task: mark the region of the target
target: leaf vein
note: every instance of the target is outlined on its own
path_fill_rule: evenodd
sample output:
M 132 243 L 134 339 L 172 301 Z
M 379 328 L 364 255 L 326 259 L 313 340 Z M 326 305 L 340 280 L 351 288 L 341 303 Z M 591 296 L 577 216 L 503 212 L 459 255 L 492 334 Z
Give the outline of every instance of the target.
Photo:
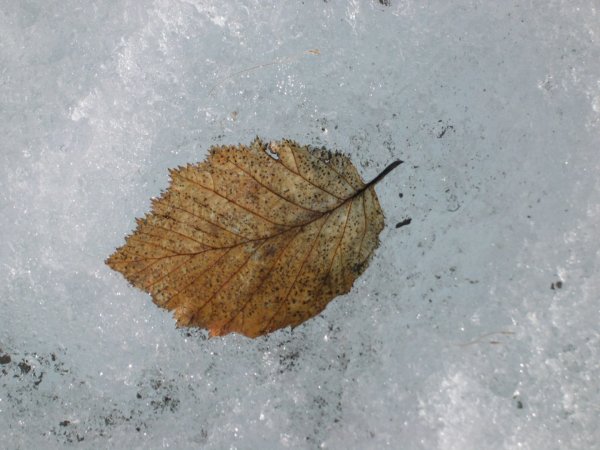
M 363 193 L 362 197 L 363 211 L 364 220 L 363 224 L 363 228 L 364 228 L 360 243 L 358 254 L 360 255 L 362 253 L 362 249 L 367 230 L 367 218 L 365 200 L 365 196 Z
M 325 160 L 319 157 L 312 154 L 310 154 L 310 157 L 319 161 L 324 165 L 334 172 L 340 178 L 350 187 L 352 191 L 356 191 L 356 189 L 347 179 L 344 175 L 339 172 L 329 163 Z
M 212 247 L 192 237 L 185 234 L 158 224 L 153 224 L 150 226 L 162 229 L 166 231 L 174 233 L 194 242 L 204 247 L 205 248 L 214 249 L 214 247 Z M 159 217 L 166 218 L 157 214 L 156 216 Z M 162 237 L 154 236 L 160 239 L 164 239 Z M 152 235 L 148 233 L 143 233 L 146 234 L 153 236 Z M 174 219 L 170 218 L 168 219 L 172 220 Z
M 288 300 L 292 290 L 304 268 L 304 266 L 310 255 L 314 249 L 317 242 L 319 238 L 323 228 L 325 224 L 331 215 L 331 213 L 327 213 L 327 218 L 323 222 L 315 239 L 310 249 L 307 253 L 303 260 L 297 273 L 286 295 L 282 301 L 280 306 L 276 309 L 275 313 L 271 316 L 265 328 L 266 330 L 270 330 L 271 325 L 283 306 L 287 305 Z
M 248 212 L 252 215 L 262 219 L 274 225 L 281 226 L 289 227 L 289 225 L 287 224 L 278 223 L 269 219 L 266 217 L 261 215 L 247 207 L 243 205 L 238 203 L 221 193 L 217 191 L 216 186 L 213 190 L 184 176 L 180 174 L 179 175 L 182 179 L 188 182 L 198 186 L 207 191 L 211 192 L 220 197 L 224 199 L 228 202 Z
M 278 193 L 274 190 L 260 181 L 254 176 L 248 172 L 242 167 L 232 161 L 229 162 L 236 167 L 252 179 L 258 184 L 263 187 L 270 192 L 288 203 L 292 205 L 310 212 L 318 213 L 322 214 L 323 211 L 316 210 L 309 208 L 307 208 L 289 199 Z
M 278 161 L 281 165 L 289 171 L 297 175 L 308 183 L 325 193 L 334 197 L 339 200 L 343 202 L 345 199 L 329 191 L 318 185 L 310 180 L 300 172 L 300 169 L 296 162 L 296 158 L 293 149 L 291 149 L 292 154 L 294 158 L 295 163 L 298 170 L 296 171 L 291 168 L 283 163 L 281 157 Z
M 341 236 L 332 257 L 331 262 L 327 271 L 325 275 L 326 278 L 329 274 L 333 265 L 335 258 L 336 255 L 340 247 L 344 237 L 346 230 L 350 213 L 352 206 L 352 204 L 354 200 L 351 200 L 348 205 L 348 210 L 346 214 L 346 218 L 344 224 L 343 230 L 342 231 Z
M 196 314 L 198 313 L 218 295 L 222 290 L 234 277 L 238 275 L 242 268 L 245 267 L 248 262 L 264 244 L 267 241 L 265 240 L 254 249 L 246 259 L 230 276 L 219 288 L 215 290 L 215 291 L 208 300 L 207 300 L 197 309 Z
M 198 280 L 203 274 L 212 269 L 221 261 L 224 256 L 228 254 L 234 247 L 231 247 L 225 252 L 221 255 L 208 267 L 201 271 L 198 275 L 193 277 L 192 281 L 182 288 L 180 289 L 168 299 L 167 303 L 170 302 L 193 284 L 198 281 Z
M 170 205 L 171 207 L 179 210 L 192 216 L 193 217 L 203 221 L 218 228 L 235 236 L 239 237 L 243 239 L 248 239 L 248 238 L 230 230 L 217 223 L 211 221 L 203 217 L 193 213 L 184 208 L 174 205 Z M 207 232 L 208 231 L 197 229 L 200 231 L 208 235 L 212 236 L 216 238 L 221 238 L 220 235 Z M 185 222 L 181 221 L 179 222 L 188 225 L 192 225 Z
M 179 269 L 193 259 L 193 258 L 198 255 L 192 255 L 184 261 L 178 265 L 177 265 L 172 269 L 168 271 L 164 274 L 144 287 L 145 291 L 150 291 L 150 288 L 168 276 L 172 273 Z M 157 262 L 153 263 L 154 264 Z
M 253 299 L 254 294 L 262 287 L 271 274 L 273 269 L 277 264 L 291 243 L 300 233 L 300 228 L 288 241 L 285 245 L 280 251 L 264 277 L 263 276 L 259 283 L 250 293 L 246 294 L 248 298 L 240 308 L 238 308 L 231 318 L 221 327 L 222 329 L 226 327 L 233 322 L 236 318 L 247 306 Z

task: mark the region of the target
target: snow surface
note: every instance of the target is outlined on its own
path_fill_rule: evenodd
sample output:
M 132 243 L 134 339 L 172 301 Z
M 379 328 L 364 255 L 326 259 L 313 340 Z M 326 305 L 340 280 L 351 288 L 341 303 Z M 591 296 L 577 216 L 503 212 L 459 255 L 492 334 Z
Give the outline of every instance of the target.
M 597 0 L 515 1 L 316 1 L 290 2 L 183 0 L 138 1 L 8 0 L 0 2 L 0 225 L 0 440 L 2 448 L 222 448 L 575 449 L 600 448 L 600 258 L 600 17 Z M 204 159 L 210 145 L 248 143 L 257 135 L 265 139 L 287 138 L 347 152 L 368 180 L 397 157 L 407 161 L 376 187 L 387 221 L 375 259 L 350 293 L 333 301 L 324 313 L 292 331 L 287 329 L 253 340 L 236 335 L 208 340 L 204 331 L 176 329 L 173 317 L 103 264 L 168 182 L 167 168 Z M 410 225 L 396 228 L 397 223 L 409 217 Z

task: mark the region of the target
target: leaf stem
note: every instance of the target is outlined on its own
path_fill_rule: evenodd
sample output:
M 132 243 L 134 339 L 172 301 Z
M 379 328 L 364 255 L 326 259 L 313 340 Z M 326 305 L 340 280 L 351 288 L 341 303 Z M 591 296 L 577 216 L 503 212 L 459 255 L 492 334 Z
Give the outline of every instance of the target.
M 386 175 L 405 161 L 397 160 L 396 160 L 385 168 L 384 170 L 365 186 L 364 190 L 365 190 L 381 181 Z

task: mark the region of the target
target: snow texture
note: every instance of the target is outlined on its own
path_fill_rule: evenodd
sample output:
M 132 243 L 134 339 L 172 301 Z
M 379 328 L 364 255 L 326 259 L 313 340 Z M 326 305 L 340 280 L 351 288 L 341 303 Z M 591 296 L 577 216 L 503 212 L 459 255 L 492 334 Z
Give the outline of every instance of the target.
M 0 227 L 0 440 L 2 448 L 144 448 L 517 449 L 600 448 L 600 253 L 600 14 L 596 0 L 513 1 L 307 0 L 300 2 L 185 0 L 137 1 L 0 1 Z M 335 299 L 322 314 L 292 331 L 287 329 L 253 340 L 237 335 L 208 340 L 203 330 L 177 329 L 170 313 L 155 306 L 148 295 L 135 289 L 103 263 L 169 182 L 167 168 L 203 159 L 211 145 L 249 143 L 257 136 L 267 140 L 284 138 L 347 152 L 368 181 L 397 157 L 407 161 L 376 187 L 387 221 L 373 262 L 348 295 Z

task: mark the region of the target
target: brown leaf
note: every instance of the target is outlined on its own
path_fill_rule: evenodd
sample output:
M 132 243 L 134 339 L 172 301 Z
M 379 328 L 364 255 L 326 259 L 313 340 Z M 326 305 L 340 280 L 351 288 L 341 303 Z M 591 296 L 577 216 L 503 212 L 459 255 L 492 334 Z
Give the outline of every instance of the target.
M 153 200 L 152 212 L 137 221 L 137 229 L 106 262 L 110 267 L 120 272 L 135 286 L 151 294 L 155 303 L 174 312 L 178 325 L 208 328 L 212 337 L 235 331 L 253 338 L 287 326 L 294 327 L 322 311 L 333 298 L 350 290 L 354 281 L 364 270 L 378 242 L 378 236 L 384 225 L 384 218 L 373 186 L 402 161 L 394 162 L 369 184 L 364 184 L 355 168 L 346 156 L 300 146 L 292 141 L 271 142 L 268 146 L 257 139 L 250 147 L 213 147 L 206 162 L 171 170 L 171 186 L 158 198 Z

